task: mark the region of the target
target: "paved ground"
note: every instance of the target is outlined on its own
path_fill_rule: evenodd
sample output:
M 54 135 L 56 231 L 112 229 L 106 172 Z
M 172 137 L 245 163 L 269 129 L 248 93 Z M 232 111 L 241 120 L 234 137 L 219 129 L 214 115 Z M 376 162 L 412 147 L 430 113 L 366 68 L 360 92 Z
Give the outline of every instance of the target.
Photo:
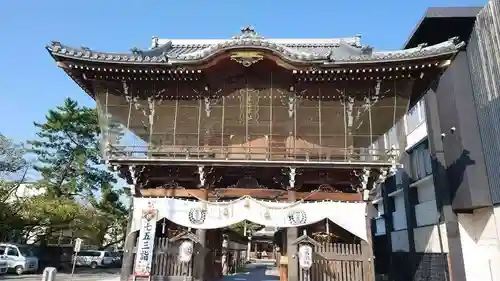
M 224 277 L 221 281 L 274 281 L 279 280 L 279 273 L 277 269 L 273 264 L 273 261 L 265 261 L 259 260 L 254 263 L 248 265 L 245 273 L 236 274 Z
M 279 275 L 278 271 L 274 265 L 274 261 L 266 260 L 257 260 L 253 263 L 248 265 L 247 270 L 243 273 L 226 276 L 220 281 L 274 281 L 279 280 Z M 65 273 L 57 273 L 57 281 L 119 281 L 119 269 L 77 269 L 72 279 L 71 274 Z M 12 274 L 5 275 L 0 275 L 0 281 L 41 281 L 43 275 L 39 274 L 26 274 L 19 276 Z
M 88 269 L 78 269 L 74 275 L 71 279 L 71 274 L 65 273 L 58 273 L 56 281 L 119 281 L 119 269 L 94 269 L 96 270 Z M 12 274 L 8 274 L 6 275 L 0 275 L 0 280 L 17 281 L 42 281 L 42 274 L 26 274 L 19 276 Z

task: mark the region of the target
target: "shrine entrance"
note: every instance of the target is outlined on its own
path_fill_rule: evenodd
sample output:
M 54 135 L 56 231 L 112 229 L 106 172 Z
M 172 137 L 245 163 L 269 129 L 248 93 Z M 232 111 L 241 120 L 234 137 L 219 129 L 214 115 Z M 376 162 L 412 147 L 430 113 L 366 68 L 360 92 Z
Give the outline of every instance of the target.
M 285 245 L 279 252 L 280 280 L 287 280 L 288 270 L 290 263 L 294 263 L 300 270 L 296 280 L 303 281 L 361 281 L 368 280 L 371 273 L 371 264 L 370 253 L 367 242 L 354 235 L 327 218 L 326 220 L 298 228 L 298 232 L 303 234 L 293 241 L 287 241 L 286 229 L 279 230 L 275 236 L 275 241 L 281 245 Z M 303 265 L 300 258 L 303 245 L 310 247 L 311 252 L 309 265 Z M 289 259 L 290 256 L 298 256 L 299 258 Z M 287 249 L 286 245 L 290 244 L 294 245 Z M 292 253 L 289 252 L 292 248 Z
M 263 227 L 273 225 L 276 231 L 270 239 L 273 251 L 269 253 L 273 258 L 266 268 L 274 270 L 276 274 L 281 270 L 280 280 L 297 280 L 301 281 L 328 280 L 365 280 L 370 273 L 370 262 L 365 224 L 359 222 L 365 219 L 366 204 L 361 202 L 297 202 L 293 203 L 265 201 L 246 196 L 230 201 L 219 202 L 173 198 L 134 198 L 134 218 L 131 223 L 131 231 L 139 230 L 139 235 L 134 248 L 134 274 L 136 278 L 146 277 L 152 280 L 219 280 L 224 277 L 245 272 L 251 274 L 248 269 L 252 269 L 255 261 L 262 262 L 258 255 L 250 256 L 252 238 L 227 227 L 248 221 Z M 298 268 L 297 275 L 289 275 L 292 267 Z M 303 253 L 304 245 L 309 245 L 308 256 Z M 294 231 L 301 233 L 300 237 L 289 235 Z M 304 267 L 304 260 L 309 260 L 309 266 Z
M 234 231 L 227 228 L 211 229 L 205 230 L 206 240 L 204 245 L 199 238 L 199 230 L 188 228 L 174 223 L 166 219 L 161 219 L 156 222 L 154 242 L 151 261 L 150 274 L 151 280 L 218 280 L 226 276 L 241 273 L 248 261 L 248 240 Z M 136 255 L 144 255 L 146 251 L 140 249 L 140 245 L 144 246 L 144 242 L 141 243 L 141 236 L 138 236 L 134 253 L 135 268 L 137 268 L 137 264 L 148 259 L 139 257 L 139 262 Z M 192 249 L 186 249 L 186 243 L 192 245 Z M 193 214 L 193 219 L 200 219 L 197 214 Z

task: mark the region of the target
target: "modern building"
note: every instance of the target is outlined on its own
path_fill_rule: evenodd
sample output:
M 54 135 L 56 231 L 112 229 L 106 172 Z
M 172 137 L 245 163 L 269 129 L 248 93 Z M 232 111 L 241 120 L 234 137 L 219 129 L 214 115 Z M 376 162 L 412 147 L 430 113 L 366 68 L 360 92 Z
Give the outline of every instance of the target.
M 471 8 L 430 8 L 404 47 L 409 48 L 425 43 L 432 44 L 442 38 L 457 36 L 467 44 L 450 63 L 450 65 L 402 120 L 402 124 L 395 128 L 400 139 L 399 144 L 405 151 L 400 160 L 404 167 L 382 184 L 373 203 L 377 206 L 378 214 L 374 222 L 375 255 L 390 258 L 376 259 L 377 270 L 395 280 L 499 280 L 500 276 L 500 215 L 497 205 L 500 201 L 500 168 L 498 164 L 500 152 L 499 125 L 500 108 L 497 102 L 500 86 L 500 1 L 490 1 L 485 7 Z

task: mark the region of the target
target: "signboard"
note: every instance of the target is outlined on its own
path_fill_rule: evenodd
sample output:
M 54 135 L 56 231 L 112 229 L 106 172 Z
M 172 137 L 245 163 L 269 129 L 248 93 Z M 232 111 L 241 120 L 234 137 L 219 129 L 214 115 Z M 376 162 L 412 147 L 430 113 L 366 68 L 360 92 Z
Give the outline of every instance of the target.
M 157 210 L 153 208 L 149 208 L 144 210 L 143 210 L 141 218 L 141 226 L 139 234 L 139 238 L 136 255 L 134 270 L 134 275 L 141 277 L 149 277 L 151 273 L 151 267 L 153 255 L 155 234 L 156 230 L 157 216 Z
M 78 238 L 75 239 L 74 252 L 78 253 L 79 251 L 80 253 L 82 243 L 82 239 Z
M 303 244 L 299 246 L 299 251 L 298 256 L 299 254 L 299 265 L 301 269 L 308 270 L 312 265 L 312 254 L 313 250 L 311 246 L 307 244 Z

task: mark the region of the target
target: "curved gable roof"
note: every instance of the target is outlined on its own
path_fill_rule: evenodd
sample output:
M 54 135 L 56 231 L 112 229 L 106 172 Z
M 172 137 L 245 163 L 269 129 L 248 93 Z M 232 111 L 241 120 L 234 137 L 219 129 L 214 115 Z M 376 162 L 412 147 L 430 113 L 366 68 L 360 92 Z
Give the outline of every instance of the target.
M 54 57 L 70 58 L 88 61 L 130 64 L 176 65 L 201 63 L 213 57 L 230 50 L 241 49 L 247 49 L 266 50 L 275 54 L 285 60 L 300 64 L 315 63 L 326 66 L 331 66 L 335 64 L 346 64 L 360 62 L 366 63 L 425 58 L 453 53 L 459 50 L 464 44 L 456 38 L 431 46 L 423 44 L 411 49 L 392 51 L 376 51 L 369 46 L 361 45 L 359 36 L 349 38 L 319 39 L 267 39 L 260 36 L 252 29 L 248 27 L 241 30 L 240 34 L 229 39 L 223 40 L 216 39 L 194 40 L 170 40 L 153 37 L 153 44 L 149 50 L 132 49 L 130 53 L 112 53 L 95 51 L 85 47 L 73 48 L 54 41 L 46 48 Z

